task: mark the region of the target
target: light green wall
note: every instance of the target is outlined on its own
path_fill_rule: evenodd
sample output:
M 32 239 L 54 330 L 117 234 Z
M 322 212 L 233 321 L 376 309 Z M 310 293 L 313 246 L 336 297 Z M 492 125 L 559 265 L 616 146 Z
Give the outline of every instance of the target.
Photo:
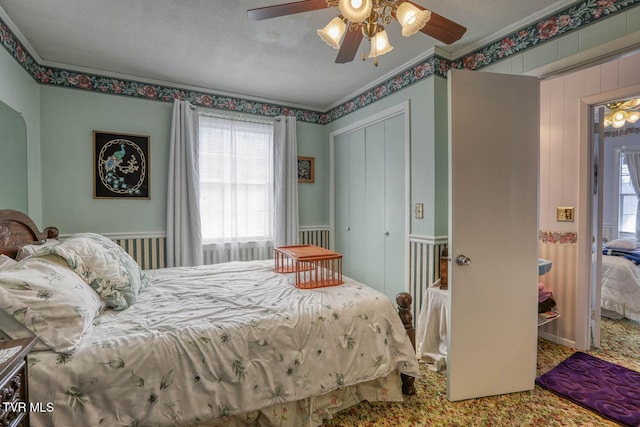
M 26 128 L 28 167 L 27 174 L 28 184 L 28 213 L 38 226 L 42 226 L 41 174 L 40 157 L 40 87 L 18 64 L 4 48 L 0 48 L 0 101 L 19 113 L 24 120 Z
M 56 224 L 62 234 L 89 231 L 105 233 L 148 232 L 161 232 L 166 230 L 167 176 L 172 104 L 161 102 L 46 86 L 41 89 L 42 129 L 42 158 L 46 159 L 42 164 L 44 220 L 45 224 Z M 112 199 L 93 199 L 93 130 L 150 135 L 150 188 L 151 196 L 150 200 Z M 327 155 L 321 126 L 304 123 L 297 123 L 299 154 L 316 158 L 316 182 L 312 184 L 300 184 L 299 192 L 301 225 L 321 225 L 327 223 L 325 209 L 327 175 L 318 171 L 324 169 L 327 162 Z
M 169 139 L 172 104 L 47 86 L 41 88 L 41 129 L 42 135 L 43 219 L 45 223 L 57 226 L 62 234 L 91 231 L 100 233 L 117 232 L 156 232 L 166 230 L 166 199 Z M 150 200 L 114 199 L 93 199 L 93 130 L 150 135 Z
M 11 185 L 0 185 L 0 209 L 14 209 L 24 212 L 28 212 L 27 166 L 27 152 L 26 125 L 19 113 L 0 101 L 0 149 L 2 154 L 0 158 L 0 182 Z
M 434 237 L 447 235 L 447 136 L 447 103 L 446 80 L 439 77 L 429 77 L 342 118 L 326 125 L 328 133 L 337 130 L 406 101 L 410 102 L 411 162 L 411 233 L 419 236 Z M 416 219 L 413 215 L 414 203 L 424 203 L 424 219 Z
M 434 164 L 434 184 L 435 188 L 434 203 L 434 236 L 439 237 L 448 236 L 448 176 L 449 166 L 448 143 L 449 127 L 448 118 L 449 114 L 448 109 L 448 91 L 447 80 L 440 78 L 435 78 L 434 83 L 434 125 L 435 131 Z
M 322 125 L 297 122 L 297 150 L 299 156 L 315 157 L 315 172 L 314 183 L 299 183 L 298 189 L 299 205 L 299 226 L 308 226 L 329 225 L 329 208 L 328 204 L 329 194 L 329 159 L 328 134 Z

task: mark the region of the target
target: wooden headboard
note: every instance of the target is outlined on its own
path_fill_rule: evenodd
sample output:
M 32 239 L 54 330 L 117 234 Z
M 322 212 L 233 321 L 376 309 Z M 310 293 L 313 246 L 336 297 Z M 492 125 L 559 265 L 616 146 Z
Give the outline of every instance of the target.
M 58 237 L 58 229 L 55 227 L 47 227 L 41 232 L 30 218 L 25 214 L 19 211 L 6 209 L 7 210 L 0 210 L 0 253 L 10 257 L 15 258 L 19 249 L 23 246 L 29 244 L 41 244 L 47 239 L 53 239 Z

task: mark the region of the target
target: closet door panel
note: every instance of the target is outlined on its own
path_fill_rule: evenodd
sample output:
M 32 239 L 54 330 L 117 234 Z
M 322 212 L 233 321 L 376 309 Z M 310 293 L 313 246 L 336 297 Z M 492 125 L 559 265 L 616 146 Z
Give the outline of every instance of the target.
M 350 234 L 349 230 L 350 224 L 350 196 L 349 191 L 350 187 L 349 144 L 349 135 L 341 135 L 335 138 L 334 152 L 335 158 L 335 230 L 335 250 L 343 255 L 343 270 L 344 274 L 349 275 L 350 263 Z
M 349 134 L 349 196 L 350 228 L 349 235 L 350 247 L 349 245 L 350 266 L 348 275 L 356 280 L 365 281 L 368 263 L 365 248 L 367 236 L 366 219 L 366 210 L 362 208 L 366 205 L 366 172 L 365 129 L 360 129 Z
M 366 254 L 367 265 L 364 283 L 382 292 L 385 292 L 385 196 L 385 122 L 380 122 L 366 128 L 366 202 L 363 211 L 367 232 L 363 250 Z
M 384 264 L 385 294 L 393 298 L 400 292 L 405 291 L 408 285 L 404 283 L 405 269 L 405 247 L 406 243 L 405 235 L 407 216 L 405 202 L 405 162 L 404 115 L 399 115 L 385 121 L 384 169 L 385 173 L 384 192 L 385 241 L 384 248 Z

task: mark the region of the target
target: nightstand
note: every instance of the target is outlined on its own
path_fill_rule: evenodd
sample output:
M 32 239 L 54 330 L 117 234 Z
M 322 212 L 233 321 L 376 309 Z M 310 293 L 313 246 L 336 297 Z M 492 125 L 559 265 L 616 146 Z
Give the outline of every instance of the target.
M 7 426 L 13 427 L 18 426 L 28 427 L 30 406 L 28 394 L 27 369 L 27 355 L 38 339 L 34 337 L 0 342 L 0 426 L 4 427 Z

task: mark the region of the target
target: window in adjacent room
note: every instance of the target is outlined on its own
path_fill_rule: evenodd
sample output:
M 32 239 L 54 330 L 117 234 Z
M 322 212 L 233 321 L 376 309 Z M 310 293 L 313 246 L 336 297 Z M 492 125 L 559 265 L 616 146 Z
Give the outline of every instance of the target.
M 619 190 L 618 229 L 620 238 L 635 238 L 637 205 L 638 200 L 632 186 L 628 167 L 625 158 L 624 153 L 621 152 L 619 156 Z
M 268 241 L 273 239 L 273 176 L 273 124 L 261 123 L 200 115 L 200 138 L 200 203 L 203 243 Z

